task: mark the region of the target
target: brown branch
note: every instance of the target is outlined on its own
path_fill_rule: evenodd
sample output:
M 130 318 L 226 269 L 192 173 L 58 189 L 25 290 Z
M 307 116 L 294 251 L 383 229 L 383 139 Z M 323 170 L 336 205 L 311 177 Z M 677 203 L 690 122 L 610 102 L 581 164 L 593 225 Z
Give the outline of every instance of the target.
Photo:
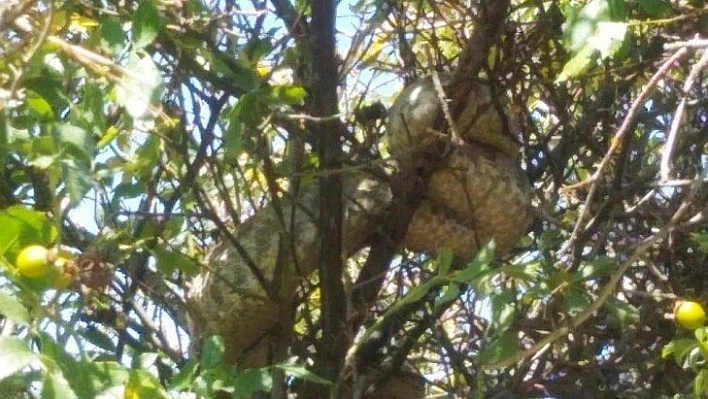
M 339 370 L 343 361 L 347 341 L 346 326 L 346 308 L 343 279 L 343 203 L 341 174 L 324 175 L 319 178 L 319 209 L 318 232 L 320 239 L 320 251 L 319 268 L 321 299 L 322 338 L 318 352 L 319 356 L 319 368 L 323 377 L 334 380 L 339 374 Z M 332 0 L 311 0 L 312 13 L 309 49 L 310 72 L 309 81 L 309 98 L 310 114 L 316 117 L 326 117 L 338 114 L 338 72 L 335 43 L 336 2 Z M 311 124 L 311 130 L 315 139 L 321 170 L 337 169 L 341 167 L 342 151 L 340 139 L 344 128 L 338 119 L 328 119 L 322 122 Z M 317 387 L 324 390 L 328 387 Z

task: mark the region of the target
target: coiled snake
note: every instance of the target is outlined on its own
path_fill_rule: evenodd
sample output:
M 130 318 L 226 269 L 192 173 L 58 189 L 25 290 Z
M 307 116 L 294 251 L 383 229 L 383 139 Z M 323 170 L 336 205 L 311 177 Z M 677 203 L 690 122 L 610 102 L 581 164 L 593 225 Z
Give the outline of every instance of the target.
M 215 333 L 225 337 L 227 347 L 226 360 L 238 363 L 240 367 L 257 367 L 267 365 L 274 349 L 288 342 L 292 331 L 293 294 L 303 278 L 315 271 L 319 252 L 317 224 L 310 215 L 317 215 L 317 187 L 304 188 L 295 208 L 286 202 L 281 209 L 281 218 L 272 206 L 264 208 L 238 228 L 236 238 L 266 279 L 273 282 L 276 271 L 281 273 L 275 294 L 266 292 L 234 247 L 228 242 L 218 244 L 207 258 L 208 268 L 195 278 L 188 293 L 188 307 L 195 340 Z M 465 106 L 455 124 L 460 141 L 451 146 L 443 164 L 432 176 L 420 207 L 415 211 L 402 244 L 407 250 L 433 253 L 441 247 L 451 248 L 456 255 L 470 257 L 482 245 L 494 238 L 498 254 L 508 252 L 525 232 L 531 220 L 529 185 L 517 162 L 518 145 L 510 134 L 511 124 L 503 107 L 494 101 L 488 86 L 476 83 L 471 86 Z M 439 97 L 431 77 L 414 82 L 400 94 L 389 112 L 388 132 L 390 151 L 403 167 L 416 161 L 415 146 L 435 133 L 436 123 L 442 119 Z M 344 175 L 345 219 L 343 228 L 346 254 L 353 254 L 363 246 L 366 236 L 393 197 L 387 183 L 364 174 Z M 295 222 L 283 225 L 282 220 Z

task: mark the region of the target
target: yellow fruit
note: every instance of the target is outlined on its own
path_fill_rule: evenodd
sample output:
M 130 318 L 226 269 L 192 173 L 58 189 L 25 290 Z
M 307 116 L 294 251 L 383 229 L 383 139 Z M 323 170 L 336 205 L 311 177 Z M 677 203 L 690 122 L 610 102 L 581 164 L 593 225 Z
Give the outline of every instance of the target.
M 706 318 L 705 312 L 702 306 L 696 302 L 688 301 L 678 301 L 675 307 L 674 312 L 675 318 L 679 325 L 689 330 L 694 330 L 704 325 Z
M 38 278 L 43 276 L 47 273 L 49 264 L 49 250 L 39 245 L 31 245 L 24 248 L 19 254 L 16 260 L 16 266 L 20 274 L 32 278 Z

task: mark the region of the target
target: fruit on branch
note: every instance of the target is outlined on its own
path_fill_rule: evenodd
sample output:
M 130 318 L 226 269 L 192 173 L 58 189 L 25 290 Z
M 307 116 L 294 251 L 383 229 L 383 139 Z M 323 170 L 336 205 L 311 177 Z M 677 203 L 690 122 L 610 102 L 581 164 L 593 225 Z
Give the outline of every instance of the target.
M 29 278 L 35 281 L 39 285 L 34 285 L 38 289 L 42 289 L 52 288 L 60 290 L 68 288 L 74 281 L 74 265 L 73 254 L 67 250 L 58 246 L 51 248 L 46 248 L 40 245 L 29 245 L 21 250 L 15 261 L 16 270 L 21 276 Z
M 698 303 L 691 301 L 678 300 L 674 309 L 674 314 L 676 322 L 685 329 L 694 330 L 703 326 L 706 320 L 706 314 L 702 306 Z
M 29 245 L 21 250 L 16 259 L 16 268 L 21 275 L 31 278 L 39 278 L 45 275 L 49 271 L 50 261 L 50 251 L 46 248 L 40 245 Z

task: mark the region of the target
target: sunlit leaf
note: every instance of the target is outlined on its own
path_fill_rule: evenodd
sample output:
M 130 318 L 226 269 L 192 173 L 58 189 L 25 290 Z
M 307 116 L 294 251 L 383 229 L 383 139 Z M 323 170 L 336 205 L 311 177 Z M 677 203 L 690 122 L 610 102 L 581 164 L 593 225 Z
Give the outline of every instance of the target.
M 162 245 L 157 245 L 150 251 L 155 257 L 158 269 L 163 273 L 167 274 L 172 273 L 175 269 L 186 273 L 190 275 L 194 274 L 198 269 L 198 266 L 195 261 L 180 253 L 170 249 Z
M 587 43 L 592 46 L 596 50 L 600 52 L 602 58 L 606 58 L 612 56 L 620 47 L 625 38 L 627 30 L 627 24 L 615 22 L 600 22 L 597 26 L 597 30 L 595 34 L 587 39 Z
M 136 11 L 133 15 L 132 24 L 132 28 L 133 42 L 136 48 L 142 48 L 152 43 L 157 38 L 160 28 L 160 16 L 152 0 L 145 0 L 140 2 Z
M 696 339 L 681 338 L 679 339 L 675 339 L 671 341 L 662 348 L 661 357 L 667 359 L 670 357 L 674 357 L 677 363 L 681 363 L 683 359 L 692 349 L 696 348 L 697 344 Z
M 233 162 L 237 160 L 240 155 L 242 148 L 242 123 L 234 111 L 232 112 L 226 129 L 224 133 L 224 158 L 226 162 Z
M 206 338 L 202 346 L 201 353 L 201 361 L 200 359 L 201 366 L 207 369 L 220 365 L 225 351 L 225 346 L 223 337 L 219 336 L 211 336 Z
M 508 331 L 494 338 L 488 346 L 484 347 L 480 353 L 478 359 L 480 364 L 492 363 L 500 361 L 510 357 L 517 353 L 520 350 L 517 337 L 515 331 Z
M 491 296 L 492 324 L 496 333 L 509 329 L 514 321 L 515 311 L 514 299 L 512 294 L 509 290 L 505 290 L 497 294 Z
M 31 97 L 27 99 L 28 109 L 33 116 L 39 120 L 44 121 L 48 121 L 53 120 L 54 116 L 51 105 L 44 98 L 40 97 Z
M 16 337 L 0 336 L 0 381 L 23 369 L 39 358 L 39 355 L 31 351 L 28 347 L 26 342 Z
M 23 247 L 33 244 L 47 245 L 56 240 L 57 234 L 56 228 L 50 221 L 44 213 L 28 209 L 23 206 L 12 206 L 3 211 L 0 211 L 0 227 L 0 254 L 4 254 L 8 261 L 13 262 L 17 254 Z
M 586 44 L 575 55 L 575 56 L 564 65 L 563 69 L 556 79 L 556 83 L 561 83 L 581 75 L 593 65 L 595 58 L 596 51 L 594 47 Z
M 199 369 L 199 364 L 195 361 L 190 361 L 182 367 L 178 374 L 170 381 L 169 388 L 172 390 L 181 390 L 187 388 L 192 385 L 195 378 Z
M 239 372 L 234 381 L 235 392 L 246 397 L 250 396 L 253 393 L 261 391 L 269 392 L 272 388 L 273 384 L 272 374 L 268 368 L 261 369 L 248 369 Z
M 124 399 L 140 399 L 144 398 L 165 399 L 169 397 L 162 387 L 160 383 L 156 378 L 146 371 L 141 369 L 140 369 L 130 371 L 130 376 L 125 388 Z
M 116 89 L 116 101 L 125 108 L 130 116 L 136 119 L 140 119 L 151 120 L 155 115 L 155 113 L 159 107 L 158 103 L 161 97 L 164 86 L 162 75 L 149 55 L 141 59 L 130 69 L 130 73 L 124 75 Z
M 280 369 L 284 371 L 286 375 L 304 380 L 309 381 L 320 384 L 325 384 L 329 385 L 331 382 L 321 377 L 310 371 L 306 368 L 302 366 L 298 365 L 288 364 L 278 364 L 273 367 Z
M 17 300 L 17 298 L 13 295 L 9 295 L 3 292 L 0 292 L 0 314 L 9 320 L 22 325 L 29 325 L 30 321 L 31 321 L 29 313 L 23 304 Z
M 72 399 L 78 397 L 74 391 L 71 388 L 67 380 L 59 370 L 54 370 L 54 371 L 45 375 L 41 394 L 41 399 Z
M 277 86 L 275 89 L 276 97 L 278 101 L 288 105 L 295 105 L 299 104 L 303 101 L 307 94 L 306 90 L 299 86 Z
M 99 26 L 98 34 L 100 37 L 100 46 L 111 54 L 116 55 L 123 51 L 125 44 L 125 33 L 119 21 L 113 18 L 102 18 Z
M 83 199 L 92 187 L 93 183 L 88 166 L 68 160 L 65 160 L 62 164 L 63 181 L 68 195 L 72 205 L 76 204 Z

